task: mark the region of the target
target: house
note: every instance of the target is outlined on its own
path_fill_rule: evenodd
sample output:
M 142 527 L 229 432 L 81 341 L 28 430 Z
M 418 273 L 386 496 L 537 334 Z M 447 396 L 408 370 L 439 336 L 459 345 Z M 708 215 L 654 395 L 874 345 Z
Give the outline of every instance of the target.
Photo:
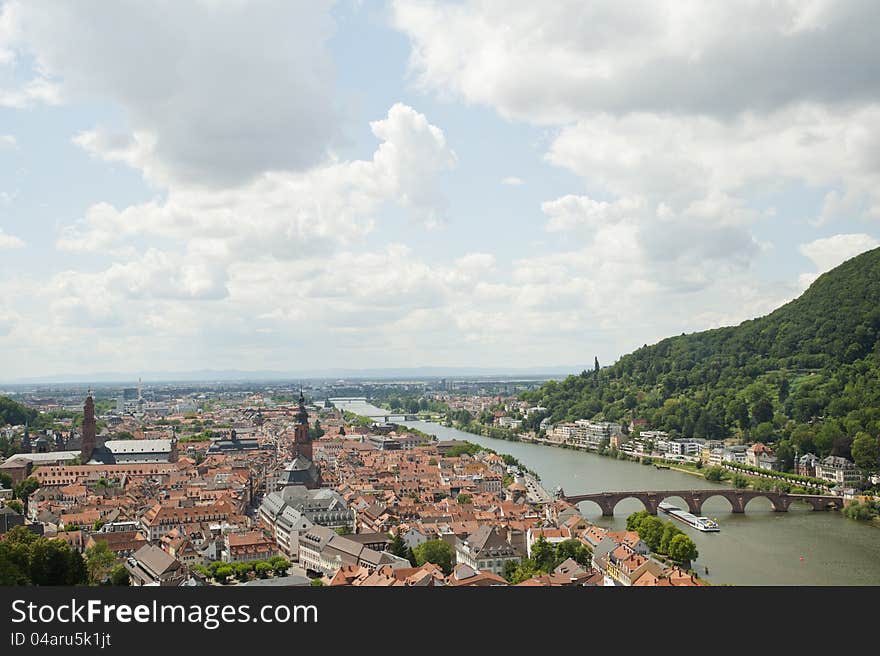
M 226 562 L 233 563 L 257 561 L 265 561 L 278 554 L 276 542 L 259 531 L 247 531 L 249 532 L 236 533 L 230 532 L 225 534 L 223 555 L 222 559 Z
M 125 566 L 130 576 L 130 585 L 135 586 L 179 586 L 186 578 L 186 571 L 182 563 L 172 556 L 156 546 L 150 545 L 145 545 L 126 560 Z
M 710 584 L 687 572 L 678 567 L 672 567 L 656 575 L 653 571 L 645 571 L 631 584 L 635 587 L 696 587 L 707 586 Z
M 15 527 L 24 525 L 24 517 L 8 506 L 2 506 L 0 509 L 0 535 L 4 534 Z
M 830 483 L 848 487 L 856 487 L 861 484 L 862 476 L 862 472 L 854 463 L 842 457 L 836 456 L 828 456 L 817 463 L 815 476 Z
M 493 572 L 476 570 L 466 563 L 459 563 L 455 567 L 452 573 L 446 577 L 446 586 L 459 587 L 463 586 L 472 587 L 503 586 L 510 585 L 507 581 L 499 575 Z
M 469 565 L 473 570 L 488 571 L 499 576 L 503 575 L 507 562 L 513 562 L 518 565 L 521 561 L 520 555 L 497 528 L 489 525 L 483 525 L 463 540 L 455 540 L 456 563 Z
M 663 570 L 662 564 L 645 555 L 634 552 L 625 545 L 620 545 L 619 547 L 599 558 L 597 568 L 603 571 L 605 575 L 611 578 L 617 585 L 630 586 L 641 576 L 646 572 L 650 572 L 656 576 L 660 575 Z
M 777 459 L 770 448 L 762 443 L 758 442 L 749 447 L 746 451 L 746 464 L 750 466 L 768 470 L 775 470 L 777 467 Z
M 819 462 L 819 458 L 815 455 L 811 453 L 806 453 L 797 460 L 796 465 L 796 473 L 799 475 L 813 477 L 816 475 L 816 467 Z
M 723 462 L 728 462 L 738 464 L 745 464 L 747 457 L 746 451 L 747 451 L 746 447 L 741 445 L 733 445 L 735 446 L 724 447 L 723 449 L 722 458 Z
M 101 542 L 107 545 L 108 549 L 119 557 L 127 557 L 131 555 L 147 543 L 140 531 L 136 530 L 130 531 L 95 532 L 90 534 L 85 541 L 85 550 Z
M 372 571 L 384 565 L 389 565 L 394 568 L 411 567 L 410 562 L 387 552 L 379 552 L 369 548 L 360 543 L 345 536 L 340 536 L 334 530 L 317 525 L 299 535 L 299 561 L 301 566 L 308 571 L 316 572 L 331 578 L 344 566 L 362 566 Z
M 437 587 L 445 585 L 445 579 L 441 569 L 432 563 L 426 563 L 420 567 L 396 568 L 386 565 L 374 570 L 360 566 L 346 566 L 338 570 L 331 580 L 329 586 L 384 587 Z

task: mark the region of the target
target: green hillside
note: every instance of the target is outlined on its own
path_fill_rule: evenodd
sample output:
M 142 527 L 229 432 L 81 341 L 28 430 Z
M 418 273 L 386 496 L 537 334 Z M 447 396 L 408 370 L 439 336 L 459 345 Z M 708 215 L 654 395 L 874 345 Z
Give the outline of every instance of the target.
M 851 259 L 819 277 L 803 295 L 766 316 L 734 326 L 668 338 L 624 356 L 612 366 L 548 383 L 523 397 L 547 407 L 554 422 L 586 418 L 603 418 L 614 422 L 644 417 L 651 428 L 670 431 L 685 437 L 723 438 L 737 437 L 745 441 L 776 442 L 777 454 L 789 462 L 793 451 L 858 457 L 871 438 L 875 447 L 880 428 L 880 248 Z
M 33 425 L 38 415 L 37 411 L 13 400 L 7 397 L 0 396 L 0 427 L 7 425 L 19 425 L 28 422 Z

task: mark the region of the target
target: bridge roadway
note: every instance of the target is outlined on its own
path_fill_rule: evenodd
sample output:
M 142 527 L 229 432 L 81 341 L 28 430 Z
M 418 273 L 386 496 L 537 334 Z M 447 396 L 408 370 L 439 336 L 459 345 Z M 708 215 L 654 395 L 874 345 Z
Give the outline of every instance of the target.
M 744 513 L 747 505 L 754 498 L 763 497 L 769 500 L 775 512 L 787 512 L 791 502 L 803 501 L 811 505 L 813 510 L 843 509 L 844 504 L 843 497 L 824 495 L 790 494 L 784 492 L 731 489 L 677 490 L 610 492 L 604 492 L 567 496 L 560 487 L 555 496 L 576 505 L 585 501 L 592 501 L 601 508 L 603 516 L 613 516 L 616 505 L 624 499 L 633 498 L 640 500 L 649 514 L 656 515 L 660 503 L 669 497 L 679 497 L 687 503 L 690 513 L 700 516 L 704 502 L 710 498 L 720 496 L 728 500 L 734 513 Z

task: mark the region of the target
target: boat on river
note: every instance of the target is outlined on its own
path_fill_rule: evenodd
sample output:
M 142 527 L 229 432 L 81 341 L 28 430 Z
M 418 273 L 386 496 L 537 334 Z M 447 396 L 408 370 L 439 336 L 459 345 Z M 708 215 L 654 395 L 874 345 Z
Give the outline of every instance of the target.
M 687 524 L 703 532 L 719 532 L 720 528 L 716 522 L 708 517 L 700 516 L 696 516 L 691 513 L 684 511 L 676 506 L 664 501 L 659 504 L 658 508 L 663 512 L 682 522 Z

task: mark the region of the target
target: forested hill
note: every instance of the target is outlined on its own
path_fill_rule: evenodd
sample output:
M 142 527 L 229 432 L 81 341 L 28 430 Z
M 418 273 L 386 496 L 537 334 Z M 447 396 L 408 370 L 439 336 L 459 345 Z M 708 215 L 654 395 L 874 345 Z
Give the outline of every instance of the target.
M 821 275 L 802 296 L 768 315 L 735 326 L 668 338 L 624 356 L 610 367 L 550 382 L 523 397 L 548 407 L 554 422 L 582 418 L 601 418 L 614 421 L 645 418 L 651 428 L 674 431 L 685 437 L 725 438 L 736 435 L 748 441 L 783 441 L 800 450 L 847 455 L 854 436 L 864 431 L 876 438 L 880 428 L 880 247 L 860 255 Z
M 0 396 L 0 426 L 4 426 L 9 424 L 16 425 L 24 424 L 26 422 L 33 424 L 38 415 L 37 411 L 21 404 L 7 397 Z

